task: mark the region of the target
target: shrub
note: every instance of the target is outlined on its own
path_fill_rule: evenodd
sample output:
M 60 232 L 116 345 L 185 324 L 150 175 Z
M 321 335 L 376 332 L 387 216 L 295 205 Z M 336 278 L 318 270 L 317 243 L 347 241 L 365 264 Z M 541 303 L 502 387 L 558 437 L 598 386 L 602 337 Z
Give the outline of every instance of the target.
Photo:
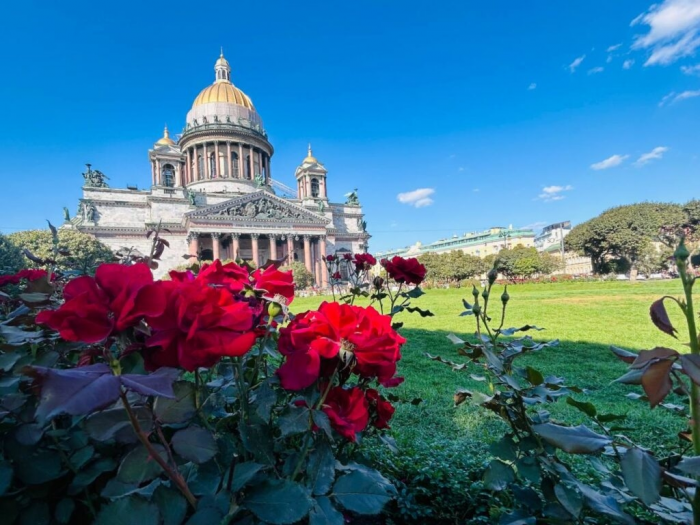
M 71 229 L 59 229 L 57 233 L 59 245 L 55 246 L 51 231 L 45 230 L 27 230 L 14 233 L 7 236 L 11 242 L 20 249 L 26 249 L 37 258 L 46 259 L 52 259 L 56 261 L 56 268 L 64 270 L 69 269 L 76 270 L 82 273 L 94 273 L 95 268 L 102 263 L 114 260 L 114 254 L 107 246 L 98 240 L 94 236 Z M 27 265 L 32 268 L 39 268 L 41 264 L 28 259 Z
M 0 274 L 5 273 L 12 273 L 16 272 L 25 266 L 26 262 L 20 250 L 7 236 L 0 234 Z
M 310 287 L 314 284 L 314 277 L 307 269 L 303 262 L 295 261 L 281 269 L 292 272 L 294 283 L 297 289 L 301 290 Z

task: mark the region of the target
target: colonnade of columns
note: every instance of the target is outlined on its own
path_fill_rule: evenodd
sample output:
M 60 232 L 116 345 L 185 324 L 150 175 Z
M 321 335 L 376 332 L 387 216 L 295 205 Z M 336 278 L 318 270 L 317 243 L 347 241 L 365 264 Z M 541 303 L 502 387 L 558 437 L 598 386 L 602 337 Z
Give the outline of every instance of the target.
M 328 273 L 323 259 L 326 255 L 326 240 L 325 236 L 314 235 L 241 233 L 222 233 L 218 232 L 208 233 L 191 232 L 188 236 L 189 254 L 194 257 L 214 260 L 219 259 L 245 259 L 254 262 L 257 267 L 265 264 L 267 258 L 275 260 L 287 257 L 289 262 L 297 260 L 303 261 L 306 268 L 314 277 L 316 284 L 323 287 L 328 287 Z M 205 252 L 211 249 L 211 254 Z M 263 251 L 265 256 L 263 261 Z
M 263 176 L 267 184 L 271 177 L 271 166 L 270 157 L 267 152 L 252 145 L 227 141 L 212 141 L 187 147 L 184 169 L 182 175 L 182 185 L 186 185 L 197 181 L 224 178 L 234 179 L 253 180 L 258 173 Z

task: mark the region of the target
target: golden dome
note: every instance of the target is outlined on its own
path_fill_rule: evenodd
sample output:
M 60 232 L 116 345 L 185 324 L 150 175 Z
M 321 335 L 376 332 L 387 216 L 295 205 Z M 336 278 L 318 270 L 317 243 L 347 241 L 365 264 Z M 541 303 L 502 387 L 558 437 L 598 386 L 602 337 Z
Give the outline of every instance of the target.
M 314 164 L 318 164 L 318 160 L 314 157 L 312 153 L 311 145 L 309 142 L 308 148 L 308 152 L 307 156 L 302 162 L 302 164 L 308 164 L 306 163 Z
M 175 145 L 176 143 L 169 136 L 169 132 L 166 124 L 164 129 L 164 133 L 163 137 L 156 142 L 156 145 Z
M 223 80 L 217 80 L 214 84 L 202 90 L 193 103 L 193 107 L 213 102 L 230 103 L 242 106 L 252 111 L 256 111 L 249 97 L 229 81 Z

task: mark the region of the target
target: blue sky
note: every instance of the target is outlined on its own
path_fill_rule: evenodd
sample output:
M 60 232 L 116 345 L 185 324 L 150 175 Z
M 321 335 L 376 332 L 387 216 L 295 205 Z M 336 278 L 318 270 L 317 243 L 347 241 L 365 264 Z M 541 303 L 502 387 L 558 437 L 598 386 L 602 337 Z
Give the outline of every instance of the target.
M 0 129 L 0 178 L 4 192 L 0 229 L 4 233 L 61 222 L 63 205 L 75 212 L 86 161 L 107 174 L 113 186 L 148 185 L 151 173 L 146 151 L 160 137 L 164 122 L 178 132 L 197 93 L 213 81 L 213 66 L 221 45 L 232 67 L 232 80 L 253 99 L 275 148 L 273 177 L 289 185 L 309 141 L 329 172 L 330 199 L 337 201 L 356 186 L 367 216 L 371 250 L 378 251 L 500 225 L 541 225 L 562 220 L 583 221 L 611 206 L 647 200 L 684 201 L 699 196 L 700 50 L 700 0 L 637 0 L 441 2 L 217 2 L 52 2 L 9 2 L 0 21 L 1 98 L 4 124 Z

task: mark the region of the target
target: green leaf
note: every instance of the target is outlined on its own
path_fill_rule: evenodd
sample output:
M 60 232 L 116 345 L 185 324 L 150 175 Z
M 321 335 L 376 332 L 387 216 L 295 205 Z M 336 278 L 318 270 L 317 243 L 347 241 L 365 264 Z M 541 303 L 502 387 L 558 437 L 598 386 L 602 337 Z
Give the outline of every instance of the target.
M 195 387 L 193 383 L 186 381 L 178 381 L 173 386 L 173 390 L 175 395 L 174 399 L 161 397 L 157 397 L 154 406 L 154 412 L 157 419 L 164 424 L 180 424 L 188 422 L 196 413 L 195 398 Z
M 309 409 L 305 407 L 287 406 L 278 420 L 278 425 L 281 431 L 282 438 L 283 437 L 304 432 L 309 429 Z
M 507 434 L 500 439 L 500 440 L 493 443 L 489 446 L 489 450 L 492 455 L 503 460 L 512 461 L 517 460 L 516 447 L 511 434 Z
M 522 510 L 514 510 L 516 511 L 502 515 L 499 520 L 499 525 L 534 525 L 537 521 L 535 517 L 526 515 L 528 514 Z
M 540 371 L 535 369 L 528 365 L 525 369 L 525 376 L 530 383 L 535 386 L 541 385 L 544 381 L 544 377 Z
M 13 477 L 13 469 L 10 463 L 3 461 L 0 464 L 0 496 L 4 495 L 8 489 L 11 485 Z
M 581 512 L 583 505 L 583 497 L 575 488 L 559 483 L 554 488 L 554 492 L 557 499 L 566 510 L 570 514 L 575 518 L 578 518 Z
M 21 358 L 23 354 L 19 352 L 8 352 L 0 356 L 0 369 L 6 372 L 10 371 L 17 361 Z
M 312 419 L 315 425 L 322 429 L 330 440 L 334 440 L 333 439 L 332 431 L 330 421 L 327 415 L 323 411 L 319 410 L 312 410 Z
M 260 418 L 266 422 L 269 422 L 271 410 L 277 399 L 277 393 L 270 387 L 269 382 L 265 381 L 261 385 L 256 394 L 254 401 L 256 413 Z
M 606 496 L 594 490 L 589 486 L 582 484 L 577 484 L 580 490 L 588 507 L 597 512 L 613 518 L 628 525 L 633 525 L 637 522 L 630 516 L 623 512 L 619 504 L 613 496 Z
M 241 440 L 246 450 L 252 453 L 258 462 L 269 465 L 274 465 L 276 461 L 276 457 L 273 448 L 273 443 L 269 427 L 265 425 L 240 424 L 239 429 Z
M 545 422 L 544 424 L 534 425 L 533 430 L 550 444 L 568 453 L 575 454 L 592 454 L 598 452 L 611 443 L 611 439 L 605 436 L 595 433 L 583 425 L 575 427 L 567 427 Z
M 325 495 L 330 490 L 334 480 L 335 474 L 335 458 L 331 448 L 327 443 L 323 442 L 310 454 L 307 469 L 308 479 L 308 483 L 314 495 Z
M 70 461 L 72 465 L 76 470 L 80 470 L 94 455 L 95 449 L 91 446 L 87 446 L 78 450 L 70 456 Z
M 309 525 L 344 525 L 344 517 L 332 504 L 328 497 L 321 496 L 316 499 L 314 505 L 309 514 Z
M 414 288 L 407 292 L 404 292 L 403 296 L 404 295 L 409 298 L 416 299 L 424 295 L 425 295 L 425 293 L 419 286 L 415 286 Z
M 341 476 L 336 482 L 331 495 L 347 510 L 361 514 L 375 515 L 380 513 L 383 508 L 393 497 L 395 490 L 388 480 L 376 471 L 362 468 Z
M 149 525 L 158 523 L 160 519 L 158 508 L 155 504 L 148 502 L 142 498 L 137 496 L 130 496 L 112 502 L 103 507 L 100 511 L 93 525 Z
M 405 309 L 409 312 L 413 313 L 415 312 L 419 313 L 421 317 L 433 317 L 434 315 L 431 311 L 427 310 L 424 310 L 418 307 L 414 307 L 406 306 Z
M 493 460 L 486 469 L 483 477 L 484 485 L 487 489 L 495 491 L 501 491 L 505 489 L 516 479 L 515 474 L 511 466 L 499 460 Z
M 593 419 L 597 414 L 597 409 L 592 403 L 588 402 L 584 402 L 578 401 L 571 397 L 567 397 L 566 400 L 567 404 L 573 406 Z
M 63 498 L 56 506 L 54 514 L 56 521 L 61 524 L 65 524 L 70 523 L 70 519 L 72 515 L 75 508 L 75 503 L 73 499 L 67 498 Z
M 68 489 L 68 495 L 76 495 L 86 487 L 94 482 L 99 476 L 105 472 L 113 471 L 117 466 L 116 461 L 110 457 L 105 457 L 92 462 L 87 467 L 80 470 L 78 472 L 74 477 Z
M 187 502 L 182 494 L 178 490 L 161 485 L 156 490 L 153 496 L 153 500 L 159 510 L 163 521 L 163 525 L 179 525 L 184 521 L 187 511 Z
M 641 499 L 644 504 L 648 506 L 657 502 L 660 496 L 662 482 L 661 477 L 661 468 L 656 460 L 649 454 L 636 447 L 628 449 L 621 460 L 621 468 L 623 477 L 627 486 L 633 494 Z
M 215 461 L 211 461 L 201 465 L 196 465 L 189 463 L 182 465 L 179 469 L 186 481 L 192 492 L 195 496 L 200 496 L 213 495 L 216 491 L 219 485 L 221 478 L 221 473 Z
M 455 335 L 456 334 L 451 333 L 446 336 L 453 344 L 460 345 L 465 344 L 465 341 Z
M 161 466 L 152 458 L 151 458 L 147 449 L 140 444 L 126 455 L 122 461 L 119 467 L 116 478 L 119 482 L 130 484 L 139 484 L 156 478 L 162 471 Z M 164 447 L 160 445 L 154 445 L 155 451 L 165 460 L 167 457 Z
M 301 485 L 288 480 L 267 480 L 261 484 L 253 488 L 246 496 L 242 504 L 263 521 L 275 525 L 293 524 L 308 515 L 312 505 L 312 501 L 306 489 Z
M 687 457 L 680 461 L 677 465 L 678 470 L 690 475 L 695 476 L 700 476 L 700 456 L 696 456 L 694 457 Z
M 247 483 L 264 467 L 261 464 L 253 462 L 237 463 L 234 469 L 232 486 L 231 488 L 232 492 L 236 492 L 248 484 Z
M 197 512 L 187 521 L 186 525 L 212 525 L 220 523 L 223 517 L 219 509 L 212 507 L 205 507 L 197 510 Z
M 63 474 L 60 456 L 53 451 L 45 450 L 40 451 L 23 458 L 15 464 L 16 468 L 15 472 L 18 478 L 23 482 L 30 485 L 38 485 L 57 478 Z
M 207 462 L 215 456 L 217 452 L 217 447 L 216 442 L 211 432 L 200 427 L 196 426 L 191 426 L 175 433 L 172 438 L 171 443 L 175 451 L 182 457 L 197 464 L 201 464 Z

